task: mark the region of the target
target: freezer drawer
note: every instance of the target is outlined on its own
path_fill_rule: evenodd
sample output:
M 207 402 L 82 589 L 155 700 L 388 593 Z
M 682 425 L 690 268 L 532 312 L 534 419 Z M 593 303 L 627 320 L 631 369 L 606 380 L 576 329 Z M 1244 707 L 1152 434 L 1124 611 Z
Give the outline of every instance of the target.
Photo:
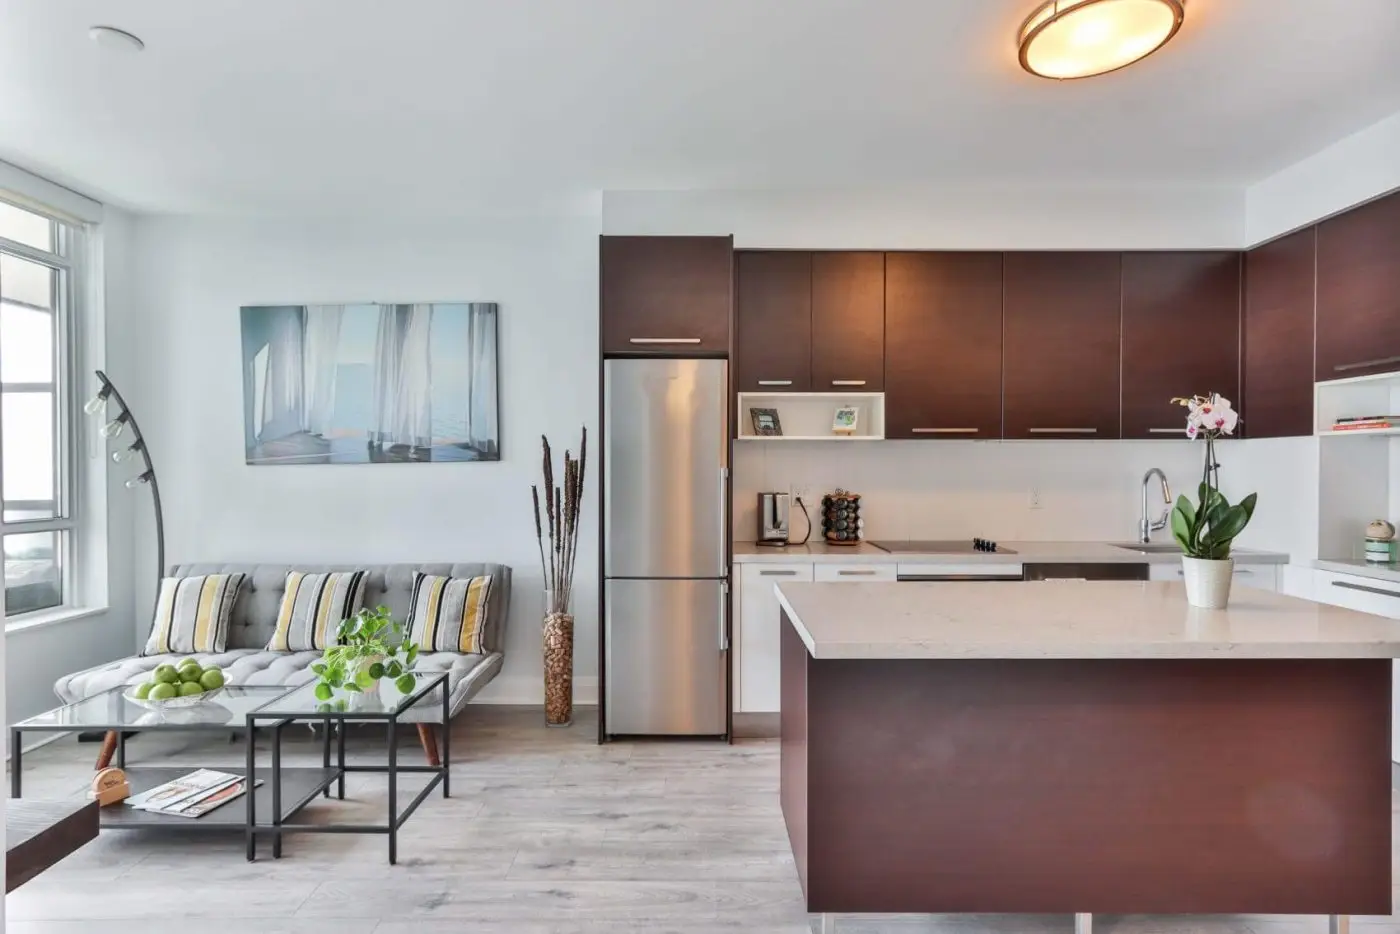
M 609 580 L 605 582 L 606 695 L 605 732 L 615 735 L 720 735 L 726 733 L 726 707 L 727 651 L 725 582 L 716 580 Z

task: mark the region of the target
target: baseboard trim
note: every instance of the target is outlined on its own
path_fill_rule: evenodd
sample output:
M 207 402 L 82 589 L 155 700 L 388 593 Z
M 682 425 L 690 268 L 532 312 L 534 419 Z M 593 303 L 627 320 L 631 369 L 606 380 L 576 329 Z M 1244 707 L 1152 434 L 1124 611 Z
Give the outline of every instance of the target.
M 780 734 L 780 712 L 766 712 L 764 713 L 733 713 L 732 723 L 733 737 L 738 738 L 754 739 L 778 738 Z

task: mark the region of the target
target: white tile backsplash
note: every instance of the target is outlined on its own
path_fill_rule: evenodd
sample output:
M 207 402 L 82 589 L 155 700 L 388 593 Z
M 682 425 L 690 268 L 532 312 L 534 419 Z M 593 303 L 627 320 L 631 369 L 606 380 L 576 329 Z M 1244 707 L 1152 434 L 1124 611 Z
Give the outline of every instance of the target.
M 1092 541 L 1133 539 L 1137 531 L 1142 474 L 1155 465 L 1167 473 L 1174 494 L 1192 492 L 1200 481 L 1205 446 L 1182 439 L 1142 441 L 1026 441 L 736 442 L 733 465 L 735 539 L 749 542 L 755 538 L 757 492 L 786 491 L 799 484 L 813 491 L 808 504 L 814 519 L 822 494 L 840 487 L 861 493 L 866 539 L 955 538 Z M 1217 447 L 1224 481 L 1231 469 L 1231 450 L 1242 442 L 1228 442 Z M 1149 490 L 1149 511 L 1155 516 L 1161 511 L 1160 492 L 1155 482 Z M 800 539 L 805 527 L 794 506 L 792 537 Z M 1030 509 L 1030 492 L 1038 490 L 1041 508 Z M 1153 537 L 1170 540 L 1164 530 Z

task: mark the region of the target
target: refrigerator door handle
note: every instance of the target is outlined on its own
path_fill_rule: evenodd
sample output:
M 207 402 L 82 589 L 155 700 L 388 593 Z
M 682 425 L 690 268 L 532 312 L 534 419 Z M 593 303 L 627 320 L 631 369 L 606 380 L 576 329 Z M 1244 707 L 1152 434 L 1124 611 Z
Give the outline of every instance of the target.
M 726 513 L 728 509 L 727 489 L 728 473 L 728 466 L 720 466 L 719 471 L 719 551 L 718 562 L 719 576 L 728 577 L 727 528 Z
M 718 620 L 719 650 L 726 653 L 730 648 L 726 624 L 727 613 L 726 608 L 728 603 L 729 585 L 727 580 L 721 583 L 721 590 L 722 598 L 719 605 Z

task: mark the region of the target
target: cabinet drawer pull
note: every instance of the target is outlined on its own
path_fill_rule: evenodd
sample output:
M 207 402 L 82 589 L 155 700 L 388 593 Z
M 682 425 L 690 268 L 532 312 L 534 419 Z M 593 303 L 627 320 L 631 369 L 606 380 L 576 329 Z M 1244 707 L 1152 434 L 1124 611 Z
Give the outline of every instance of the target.
M 979 432 L 978 428 L 963 427 L 929 428 L 917 427 L 911 429 L 911 432 L 917 434 L 974 434 Z
M 875 570 L 871 569 L 858 570 L 842 569 L 837 571 L 839 576 L 873 576 L 879 573 Z
M 1033 427 L 1028 429 L 1028 432 L 1034 434 L 1093 434 L 1097 433 L 1097 428 L 1087 427 Z
M 636 337 L 628 339 L 631 344 L 701 344 L 701 338 L 675 338 L 653 337 Z
M 789 380 L 758 380 L 757 383 L 760 386 L 789 386 L 793 385 L 793 380 L 787 379 Z
M 1392 356 L 1384 358 L 1337 365 L 1334 365 L 1334 370 L 1340 372 L 1367 368 L 1384 365 L 1400 364 L 1400 356 Z
M 866 380 L 848 380 L 839 379 L 830 381 L 832 386 L 865 386 L 867 382 Z
M 1154 434 L 1169 434 L 1178 435 L 1185 437 L 1185 428 L 1149 428 L 1147 433 Z
M 793 570 L 760 570 L 760 576 L 796 576 L 797 572 Z
M 1389 597 L 1400 598 L 1400 593 L 1380 588 L 1340 581 L 1333 581 L 1332 585 L 1339 588 L 1362 592 Z

